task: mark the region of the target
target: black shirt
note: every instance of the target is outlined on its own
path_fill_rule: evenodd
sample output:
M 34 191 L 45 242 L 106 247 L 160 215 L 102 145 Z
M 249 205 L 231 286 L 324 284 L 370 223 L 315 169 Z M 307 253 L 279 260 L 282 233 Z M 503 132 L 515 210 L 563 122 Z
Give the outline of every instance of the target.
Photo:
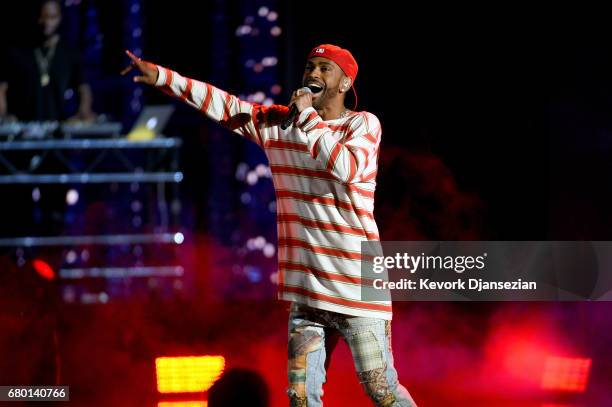
M 62 120 L 66 118 L 67 114 L 64 108 L 67 90 L 72 89 L 75 93 L 79 85 L 84 83 L 79 53 L 75 50 L 68 47 L 60 41 L 57 45 L 49 66 L 49 82 L 47 86 L 42 86 L 41 79 L 42 74 L 35 56 L 35 48 L 13 48 L 5 52 L 0 63 L 0 82 L 7 82 L 9 87 L 7 95 L 8 113 L 15 115 L 20 121 L 31 121 Z M 44 55 L 48 51 L 42 49 Z

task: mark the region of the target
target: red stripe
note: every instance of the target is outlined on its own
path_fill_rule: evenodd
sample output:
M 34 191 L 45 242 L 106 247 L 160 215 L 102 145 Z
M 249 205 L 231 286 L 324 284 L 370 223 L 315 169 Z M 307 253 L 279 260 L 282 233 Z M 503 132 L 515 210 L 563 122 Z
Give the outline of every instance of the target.
M 345 123 L 340 125 L 328 124 L 326 125 L 328 128 L 335 132 L 343 132 L 348 131 L 346 130 L 350 128 L 350 125 Z
M 253 105 L 251 113 L 251 118 L 253 122 L 256 133 L 257 139 L 252 140 L 262 147 L 263 148 L 264 147 L 264 143 L 263 138 L 261 135 L 259 127 L 259 113 L 261 112 L 262 106 L 260 105 Z M 244 132 L 246 136 L 248 133 L 246 130 L 246 126 L 244 126 Z M 238 103 L 240 103 L 239 100 Z
M 313 120 L 317 117 L 318 117 L 318 113 L 316 111 L 312 111 L 308 116 L 306 120 L 306 122 L 309 122 Z
M 286 141 L 280 140 L 269 140 L 267 147 L 269 148 L 288 149 L 292 149 L 307 153 L 310 153 L 307 144 L 303 143 Z
M 200 110 L 205 113 L 208 111 L 209 106 L 212 99 L 212 87 L 209 83 L 205 83 L 206 91 L 206 95 L 204 101 Z
M 352 260 L 361 260 L 362 256 L 361 253 L 345 251 L 340 249 L 318 246 L 313 245 L 305 241 L 293 238 L 279 238 L 278 243 L 279 246 L 295 247 L 302 248 L 306 249 L 314 253 L 340 257 Z
M 363 137 L 364 137 L 371 142 L 371 143 L 376 144 L 378 140 L 377 139 L 375 136 L 370 133 L 366 133 Z
M 367 181 L 374 180 L 376 178 L 377 174 L 377 170 L 375 170 L 370 173 L 370 174 L 363 177 L 362 180 L 362 181 L 366 182 Z
M 329 280 L 360 285 L 364 284 L 369 287 L 370 286 L 374 287 L 374 280 L 370 279 L 362 279 L 362 277 L 331 273 L 312 267 L 301 264 L 283 261 L 279 263 L 279 268 L 289 271 L 294 271 L 303 272 L 318 277 L 324 278 Z
M 356 192 L 360 195 L 371 199 L 374 199 L 376 193 L 362 188 L 360 188 L 353 184 L 348 184 L 349 188 L 350 189 L 354 190 Z
M 332 171 L 335 166 L 336 161 L 341 151 L 343 146 L 340 142 L 336 142 L 332 150 L 327 163 L 327 167 L 328 171 Z
M 223 116 L 221 120 L 223 122 L 227 122 L 229 118 L 229 113 L 230 97 L 229 93 L 225 93 L 224 100 L 225 104 L 224 102 Z
M 355 276 L 343 275 L 331 273 L 314 268 L 305 266 L 306 265 L 283 261 L 279 263 L 279 268 L 287 270 L 303 272 L 307 274 L 312 274 L 312 275 L 330 280 L 335 281 L 346 283 L 358 284 L 358 285 L 362 284 L 362 278 Z
M 324 129 L 329 127 L 323 122 L 323 121 L 319 121 L 314 127 L 314 129 Z
M 322 178 L 330 180 L 336 180 L 336 178 L 331 174 L 324 170 L 314 170 L 312 169 L 295 167 L 287 165 L 280 165 L 274 164 L 270 166 L 272 172 L 280 174 L 284 174 L 305 176 Z
M 278 222 L 296 222 L 302 225 L 307 227 L 321 229 L 335 232 L 340 233 L 346 233 L 364 237 L 366 237 L 365 231 L 359 228 L 350 226 L 340 225 L 322 221 L 313 220 L 301 217 L 299 215 L 291 214 L 278 214 L 277 217 Z
M 186 99 L 193 100 L 193 97 L 191 97 L 191 94 L 193 83 L 192 79 L 187 78 L 187 84 L 185 90 L 181 96 L 183 100 L 188 100 Z
M 281 291 L 303 295 L 311 298 L 345 306 L 353 308 L 389 312 L 393 311 L 391 305 L 376 304 L 356 301 L 338 298 L 310 291 L 304 288 L 296 287 L 292 287 L 284 285 L 278 287 L 280 291 Z
M 277 189 L 276 194 L 277 198 L 288 198 L 299 199 L 333 206 L 353 212 L 359 216 L 365 216 L 373 220 L 374 220 L 372 213 L 362 208 L 355 207 L 352 203 L 339 200 L 335 197 L 325 197 L 317 195 L 281 189 Z
M 172 71 L 168 69 L 164 68 L 166 72 L 166 75 L 165 86 L 170 87 L 172 83 L 173 75 L 173 71 Z

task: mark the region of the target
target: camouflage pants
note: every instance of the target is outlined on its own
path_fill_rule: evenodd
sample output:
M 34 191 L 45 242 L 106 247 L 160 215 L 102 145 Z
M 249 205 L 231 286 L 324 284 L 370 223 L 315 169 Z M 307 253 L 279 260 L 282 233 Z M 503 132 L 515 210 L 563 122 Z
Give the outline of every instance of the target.
M 349 346 L 360 383 L 375 406 L 394 407 L 417 406 L 409 393 L 398 381 L 397 373 L 393 365 L 393 358 L 391 348 L 391 338 L 390 321 L 372 318 L 350 316 L 312 308 L 302 304 L 292 303 L 289 319 L 288 371 L 289 383 L 288 393 L 291 407 L 314 407 L 322 406 L 323 385 L 326 380 L 326 371 L 329 364 L 330 356 L 339 338 L 343 338 Z

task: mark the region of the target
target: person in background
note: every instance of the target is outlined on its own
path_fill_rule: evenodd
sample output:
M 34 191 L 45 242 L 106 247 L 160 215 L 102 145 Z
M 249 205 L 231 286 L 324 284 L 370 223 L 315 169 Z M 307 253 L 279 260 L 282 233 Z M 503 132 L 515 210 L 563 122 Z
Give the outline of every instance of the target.
M 78 93 L 78 109 L 72 120 L 93 121 L 96 117 L 92 110 L 93 99 L 91 89 L 84 79 L 78 51 L 70 47 L 60 38 L 59 29 L 62 18 L 61 3 L 57 0 L 43 0 L 38 9 L 38 32 L 33 44 L 27 47 L 16 47 L 6 50 L 0 62 L 0 119 L 16 119 L 22 121 L 60 121 L 68 118 L 65 107 L 66 93 L 72 88 Z

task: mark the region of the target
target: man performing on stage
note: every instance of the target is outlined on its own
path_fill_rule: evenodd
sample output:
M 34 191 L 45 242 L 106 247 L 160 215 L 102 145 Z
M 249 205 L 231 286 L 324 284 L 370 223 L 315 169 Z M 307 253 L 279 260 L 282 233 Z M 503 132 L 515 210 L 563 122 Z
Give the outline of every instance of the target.
M 356 79 L 358 66 L 350 52 L 337 46 L 325 44 L 314 48 L 308 56 L 303 77 L 303 88 L 293 93 L 289 108 L 282 106 L 264 106 L 245 102 L 209 84 L 186 78 L 168 69 L 143 61 L 128 52 L 134 66 L 142 72 L 134 81 L 156 86 L 168 94 L 180 98 L 209 117 L 259 145 L 268 157 L 276 191 L 277 205 L 279 274 L 279 298 L 292 302 L 289 318 L 288 392 L 292 406 L 320 406 L 330 353 L 341 336 L 349 344 L 359 381 L 376 406 L 416 406 L 408 391 L 398 381 L 391 349 L 391 301 L 371 302 L 361 300 L 360 241 L 380 239 L 373 215 L 375 183 L 381 131 L 378 119 L 372 113 L 351 111 L 344 107 L 345 97 Z M 295 119 L 284 123 L 288 114 L 295 114 Z

